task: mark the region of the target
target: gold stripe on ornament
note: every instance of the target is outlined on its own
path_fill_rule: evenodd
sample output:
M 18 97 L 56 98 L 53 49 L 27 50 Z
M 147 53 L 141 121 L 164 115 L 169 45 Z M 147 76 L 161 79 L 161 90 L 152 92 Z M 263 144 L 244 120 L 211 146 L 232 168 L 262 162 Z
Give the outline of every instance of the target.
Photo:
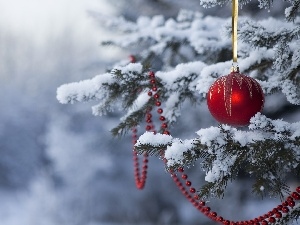
M 238 14 L 238 0 L 232 0 L 232 39 L 233 57 L 233 62 L 237 62 L 237 32 Z

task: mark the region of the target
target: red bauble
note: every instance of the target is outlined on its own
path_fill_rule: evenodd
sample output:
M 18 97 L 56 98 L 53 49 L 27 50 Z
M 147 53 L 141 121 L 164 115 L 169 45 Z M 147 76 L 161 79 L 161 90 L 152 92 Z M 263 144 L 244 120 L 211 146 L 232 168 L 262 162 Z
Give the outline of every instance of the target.
M 207 102 L 209 110 L 213 117 L 218 121 L 222 123 L 234 126 L 244 126 L 249 124 L 251 117 L 262 110 L 264 102 L 264 96 L 261 87 L 258 82 L 254 79 L 238 72 L 231 72 L 229 75 L 223 76 L 217 79 L 211 86 L 208 92 L 207 98 Z

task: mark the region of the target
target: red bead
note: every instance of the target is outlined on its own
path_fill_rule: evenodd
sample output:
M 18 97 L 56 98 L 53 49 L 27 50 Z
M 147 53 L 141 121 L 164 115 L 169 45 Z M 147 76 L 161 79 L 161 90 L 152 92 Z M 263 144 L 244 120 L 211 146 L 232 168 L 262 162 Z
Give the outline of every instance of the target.
M 131 63 L 135 63 L 136 61 L 136 60 L 135 56 L 131 55 L 130 54 L 129 59 Z
M 300 194 L 296 193 L 298 192 L 294 192 L 293 191 L 292 196 L 295 200 L 300 200 Z
M 293 201 L 288 201 L 288 205 L 291 207 L 294 207 L 295 206 L 295 202 Z
M 269 222 L 271 223 L 275 223 L 276 221 L 277 220 L 273 217 L 269 217 Z
M 162 121 L 165 121 L 165 117 L 164 116 L 160 116 L 160 118 L 158 118 Z
M 159 114 L 163 113 L 163 109 L 162 108 L 158 108 L 157 111 Z
M 264 220 L 260 223 L 263 225 L 268 225 L 268 222 Z
M 149 77 L 154 77 L 155 75 L 153 71 L 149 71 L 148 75 L 149 73 Z
M 150 90 L 148 93 L 148 96 L 152 96 L 152 92 Z
M 202 206 L 205 206 L 205 201 L 201 201 L 198 203 Z
M 161 102 L 160 101 L 156 101 L 155 105 L 157 106 L 161 106 Z
M 296 192 L 300 193 L 300 187 L 299 185 L 296 189 Z
M 149 131 L 153 128 L 149 125 L 147 125 L 145 129 L 148 131 Z
M 151 88 L 153 89 L 151 90 L 156 92 L 157 91 L 157 87 L 155 86 L 154 86 Z
M 152 114 L 148 113 L 147 112 L 146 117 L 147 119 L 151 119 L 152 118 Z
M 280 212 L 276 212 L 275 215 L 276 218 L 281 218 L 282 217 L 282 213 Z
M 204 207 L 203 209 L 205 212 L 209 212 L 211 210 L 210 207 Z
M 278 212 L 278 210 L 279 209 L 275 208 L 272 210 L 273 214 L 274 214 Z
M 217 215 L 217 213 L 215 212 L 211 212 L 210 215 L 212 217 L 216 217 Z
M 254 79 L 250 77 L 244 75 L 237 72 L 233 72 L 228 75 L 218 78 L 211 86 L 208 92 L 207 97 L 207 102 L 209 110 L 213 117 L 219 122 L 235 126 L 244 126 L 249 124 L 251 117 L 262 110 L 264 102 L 264 97 L 263 92 L 258 82 Z
M 219 216 L 218 218 L 217 216 L 217 221 L 223 222 L 222 221 L 224 220 L 223 217 Z
M 201 199 L 200 198 L 198 195 L 194 195 L 194 199 L 197 200 Z
M 153 121 L 151 119 L 147 119 L 146 121 L 147 123 L 151 123 Z
M 160 95 L 156 94 L 155 93 L 154 98 L 158 99 L 160 97 L 158 96 Z
M 184 172 L 184 168 L 183 167 L 179 167 L 178 170 L 178 172 L 182 172 L 180 173 Z
M 186 180 L 188 178 L 187 174 L 182 174 L 182 179 Z
M 273 216 L 274 213 L 272 212 L 268 212 L 268 214 L 266 214 L 270 217 Z
M 167 123 L 162 123 L 161 127 L 163 128 L 167 128 L 168 127 Z
M 170 132 L 168 131 L 164 131 L 163 134 L 168 135 L 170 135 Z
M 150 82 L 151 84 L 155 84 L 156 82 L 156 80 L 155 79 L 151 79 Z
M 137 188 L 141 190 L 142 189 L 144 188 L 144 183 L 138 183 L 137 186 Z
M 226 225 L 230 225 L 230 221 L 228 220 L 222 222 L 224 223 L 222 224 Z
M 288 207 L 284 206 L 282 209 L 282 212 L 286 213 L 290 212 L 289 211 Z
M 277 208 L 278 210 L 282 210 L 283 206 L 282 205 L 278 205 Z
M 287 198 L 288 203 L 289 201 L 293 201 L 294 199 L 290 196 L 288 197 Z
M 191 186 L 191 181 L 186 181 L 186 186 Z
M 288 206 L 288 202 L 286 201 L 282 203 L 282 206 L 286 206 L 284 207 Z
M 196 191 L 196 189 L 194 188 L 190 188 L 190 192 L 193 193 L 197 192 Z

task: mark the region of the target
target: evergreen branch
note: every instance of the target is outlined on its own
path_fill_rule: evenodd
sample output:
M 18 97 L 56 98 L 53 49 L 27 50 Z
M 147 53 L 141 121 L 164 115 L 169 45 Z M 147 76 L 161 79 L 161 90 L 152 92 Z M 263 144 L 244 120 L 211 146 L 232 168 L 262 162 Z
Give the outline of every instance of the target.
M 285 9 L 285 14 L 287 21 L 291 21 L 290 22 L 295 20 L 296 17 L 299 10 L 300 5 L 300 1 L 299 0 L 295 0 L 293 1 L 292 2 L 292 6 L 289 7 Z
M 253 192 L 261 195 L 282 196 L 289 191 L 285 181 L 286 174 L 295 171 L 295 165 L 300 165 L 300 146 L 298 134 L 299 124 L 291 124 L 278 120 L 273 121 L 259 114 L 253 118 L 250 128 L 256 132 L 244 131 L 239 131 L 234 128 L 223 125 L 218 128 L 212 127 L 198 131 L 199 138 L 190 140 L 168 139 L 168 144 L 160 144 L 160 141 L 167 142 L 160 136 L 156 137 L 154 134 L 146 140 L 140 141 L 136 148 L 140 151 L 147 151 L 140 146 L 147 145 L 149 149 L 152 142 L 155 143 L 154 147 L 159 145 L 166 148 L 165 157 L 168 161 L 167 166 L 171 169 L 177 169 L 183 166 L 189 166 L 194 164 L 196 160 L 201 160 L 201 166 L 206 172 L 205 180 L 209 183 L 203 186 L 199 191 L 199 195 L 207 197 L 210 195 L 221 197 L 224 193 L 228 181 L 236 178 L 240 170 L 243 169 L 255 178 L 253 188 Z M 169 138 L 167 135 L 162 137 Z

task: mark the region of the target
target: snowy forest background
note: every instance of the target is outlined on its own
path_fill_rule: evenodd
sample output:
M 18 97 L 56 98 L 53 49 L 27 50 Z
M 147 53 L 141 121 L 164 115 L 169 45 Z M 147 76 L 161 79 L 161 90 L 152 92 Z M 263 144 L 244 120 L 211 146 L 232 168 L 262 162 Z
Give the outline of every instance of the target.
M 62 84 L 90 78 L 103 72 L 117 60 L 126 59 L 130 53 L 113 47 L 101 47 L 99 43 L 116 34 L 109 30 L 102 28 L 97 18 L 100 14 L 107 17 L 123 15 L 126 19 L 135 20 L 139 15 L 149 16 L 162 14 L 166 17 L 175 16 L 181 8 L 201 11 L 205 14 L 229 18 L 231 9 L 229 5 L 204 10 L 197 0 L 127 0 L 117 1 L 95 0 L 78 1 L 62 0 L 25 0 L 0 0 L 0 90 L 1 94 L 0 103 L 0 225 L 53 225 L 57 224 L 66 225 L 149 224 L 207 224 L 211 223 L 194 209 L 179 192 L 164 169 L 163 164 L 156 158 L 150 158 L 149 179 L 143 192 L 135 189 L 131 156 L 131 136 L 115 140 L 108 131 L 118 123 L 121 112 L 115 112 L 103 118 L 92 116 L 90 104 L 60 105 L 56 98 L 56 88 Z M 215 200 L 211 204 L 217 212 L 234 219 L 247 219 L 258 215 L 274 206 L 280 200 L 268 199 L 260 200 L 250 194 L 251 188 L 247 186 L 248 181 L 243 179 L 232 184 L 224 200 Z M 204 104 L 203 107 L 191 108 L 187 106 L 188 118 L 179 122 L 181 136 L 193 135 L 195 121 L 203 127 L 209 126 L 214 122 Z M 269 116 L 292 122 L 300 120 L 299 107 L 288 104 L 282 95 L 271 96 L 268 102 L 281 100 L 277 108 L 268 108 Z M 276 1 L 269 13 L 267 9 L 258 10 L 258 1 L 253 1 L 241 10 L 240 14 L 259 19 L 271 16 L 278 18 L 284 18 L 284 1 Z M 238 210 L 239 215 L 232 214 Z

